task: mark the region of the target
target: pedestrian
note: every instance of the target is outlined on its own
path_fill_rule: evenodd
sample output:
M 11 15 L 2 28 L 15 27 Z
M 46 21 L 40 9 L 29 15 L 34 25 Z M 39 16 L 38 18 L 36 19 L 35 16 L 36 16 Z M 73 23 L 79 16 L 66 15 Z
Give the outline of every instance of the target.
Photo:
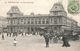
M 12 32 L 11 34 L 10 32 L 10 38 L 11 36 Z
M 49 36 L 50 37 L 49 33 L 45 33 L 44 36 L 44 38 L 46 43 L 46 47 L 49 47 L 49 38 L 50 40 Z
M 13 32 L 13 38 L 15 36 L 15 32 Z
M 2 40 L 4 40 L 4 35 L 2 33 Z
M 24 35 L 22 31 L 22 37 Z
M 25 37 L 27 33 L 28 32 L 25 32 Z
M 9 34 L 7 31 L 7 36 L 8 38 Z
M 70 47 L 70 45 L 68 41 L 68 39 L 66 35 L 63 35 L 62 39 L 63 43 L 62 47 Z
M 17 43 L 17 41 L 15 37 L 13 44 L 15 47 Z
M 17 33 L 16 31 L 15 34 L 16 38 L 18 34 Z
M 53 43 L 58 43 L 58 37 L 56 36 L 54 36 L 53 41 Z

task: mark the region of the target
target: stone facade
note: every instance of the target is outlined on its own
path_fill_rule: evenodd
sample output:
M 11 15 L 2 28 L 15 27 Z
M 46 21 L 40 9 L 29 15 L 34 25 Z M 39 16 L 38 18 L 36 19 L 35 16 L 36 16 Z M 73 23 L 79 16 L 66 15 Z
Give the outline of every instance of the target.
M 24 33 L 28 32 L 32 32 L 30 33 L 35 32 L 40 32 L 41 30 L 39 29 L 45 29 L 50 30 L 54 32 L 58 32 L 59 33 L 66 30 L 73 30 L 73 27 L 74 29 L 77 25 L 77 22 L 74 20 L 68 17 L 66 11 L 64 9 L 63 5 L 60 3 L 55 3 L 51 9 L 50 12 L 50 14 L 39 14 L 35 15 L 34 13 L 31 13 L 31 15 L 23 15 L 22 11 L 21 13 L 18 7 L 16 6 L 12 6 L 11 8 L 7 13 L 8 17 L 7 18 L 8 22 L 7 29 L 8 27 L 8 32 L 26 32 Z

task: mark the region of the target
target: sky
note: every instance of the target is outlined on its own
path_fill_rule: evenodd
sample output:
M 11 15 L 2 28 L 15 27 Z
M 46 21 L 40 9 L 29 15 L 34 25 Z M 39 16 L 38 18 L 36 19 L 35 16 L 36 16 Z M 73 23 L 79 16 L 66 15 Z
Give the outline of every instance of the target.
M 69 14 L 67 11 L 68 0 L 0 0 L 0 17 L 7 17 L 7 14 L 6 14 L 9 10 L 11 7 L 12 6 L 13 6 L 17 5 L 22 13 L 24 13 L 24 15 L 28 15 L 32 12 L 34 12 L 36 14 L 49 14 L 49 12 L 52 7 L 54 3 L 58 2 L 58 1 L 62 3 L 66 12 L 68 13 L 68 17 L 69 17 L 77 21 L 79 26 L 80 24 L 80 14 L 76 14 L 72 15 L 74 14 Z

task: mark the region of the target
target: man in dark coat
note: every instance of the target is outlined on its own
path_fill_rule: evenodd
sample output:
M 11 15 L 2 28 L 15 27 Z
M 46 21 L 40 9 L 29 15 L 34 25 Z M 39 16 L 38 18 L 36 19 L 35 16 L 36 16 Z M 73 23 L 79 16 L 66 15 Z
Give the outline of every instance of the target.
M 4 35 L 2 33 L 2 40 L 4 40 Z
M 49 47 L 49 43 L 50 35 L 47 31 L 43 36 L 44 36 L 46 44 L 46 47 Z
M 63 35 L 62 39 L 63 43 L 63 45 L 61 46 L 65 47 L 63 46 L 67 47 L 70 47 L 70 45 L 68 41 L 68 39 L 66 35 Z

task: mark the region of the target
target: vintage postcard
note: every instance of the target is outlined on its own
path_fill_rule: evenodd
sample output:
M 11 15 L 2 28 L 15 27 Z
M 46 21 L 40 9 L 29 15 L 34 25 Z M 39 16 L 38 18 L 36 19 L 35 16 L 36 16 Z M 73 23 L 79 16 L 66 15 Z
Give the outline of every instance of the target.
M 80 51 L 80 0 L 0 0 L 0 51 Z

